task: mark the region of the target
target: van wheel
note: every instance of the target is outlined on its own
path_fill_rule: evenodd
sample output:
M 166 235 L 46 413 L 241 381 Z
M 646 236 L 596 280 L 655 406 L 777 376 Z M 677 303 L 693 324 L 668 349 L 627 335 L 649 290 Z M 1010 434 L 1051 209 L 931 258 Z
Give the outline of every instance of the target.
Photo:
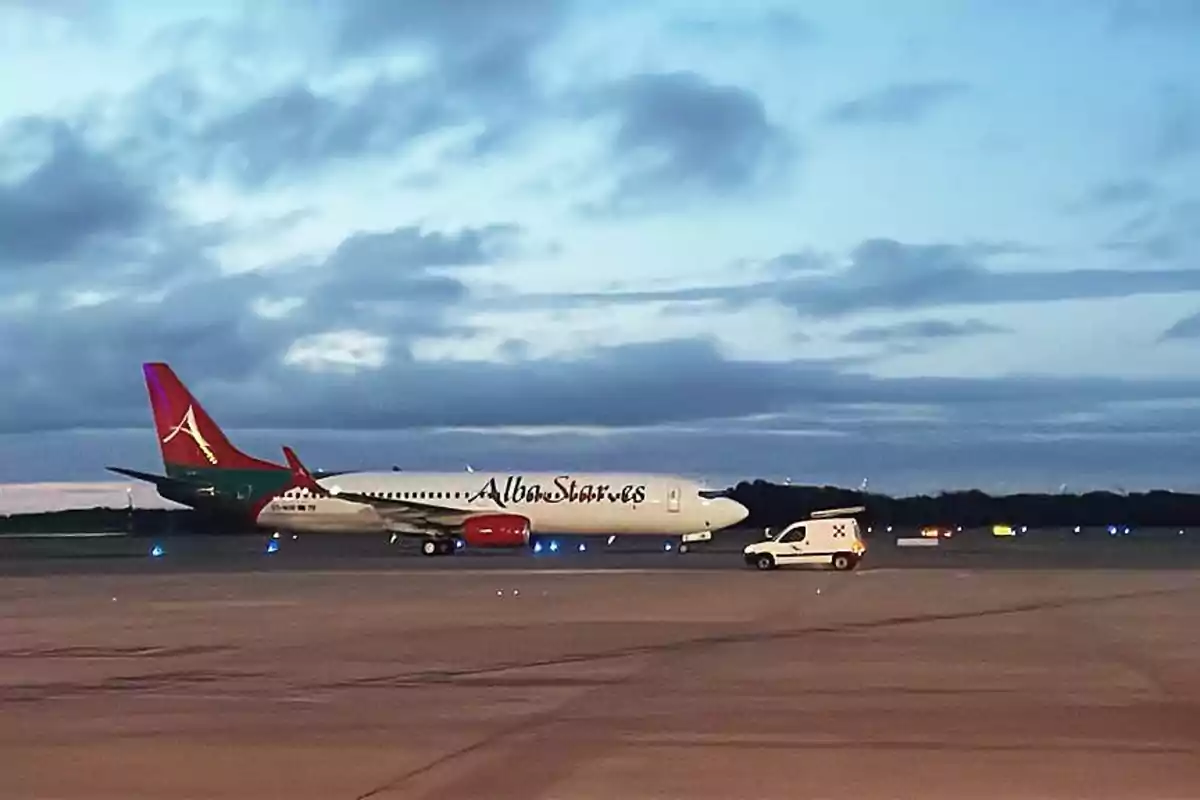
M 842 571 L 846 571 L 852 569 L 855 565 L 855 560 L 852 555 L 844 553 L 839 553 L 834 556 L 832 560 L 832 565 L 835 570 Z
M 422 551 L 425 556 L 433 556 L 438 554 L 440 549 L 438 542 L 432 539 L 426 539 L 422 544 Z
M 689 551 L 689 547 L 687 543 L 681 543 L 678 548 L 678 554 L 684 554 Z
M 773 557 L 767 553 L 758 557 L 755 562 L 755 566 L 760 570 L 772 570 L 775 566 L 775 562 Z

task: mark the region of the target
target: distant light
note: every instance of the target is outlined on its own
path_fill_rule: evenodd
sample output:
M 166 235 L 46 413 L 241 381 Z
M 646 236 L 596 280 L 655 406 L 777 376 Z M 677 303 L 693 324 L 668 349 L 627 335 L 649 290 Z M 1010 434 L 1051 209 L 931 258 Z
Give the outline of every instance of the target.
M 277 539 L 281 538 L 280 537 L 280 533 L 277 531 L 273 533 L 272 538 Z
M 268 545 L 266 551 L 267 554 L 276 553 L 279 549 L 279 541 L 273 539 L 268 542 Z
M 1075 526 L 1074 529 L 1074 533 L 1078 534 L 1079 533 L 1081 532 L 1081 526 Z
M 460 539 L 456 539 L 455 541 L 455 545 L 456 549 L 462 549 L 464 545 L 464 541 Z
M 552 552 L 556 552 L 559 548 L 557 541 L 552 541 L 550 545 L 550 548 Z
M 534 552 L 537 553 L 541 552 L 543 548 L 543 546 L 540 541 L 534 544 Z
M 608 537 L 607 544 L 610 546 L 614 543 L 617 537 L 615 535 L 611 535 Z
M 581 552 L 585 552 L 586 550 L 586 544 L 581 542 L 578 546 L 578 551 Z
M 664 546 L 664 551 L 668 551 L 672 550 L 672 545 L 670 542 L 666 542 Z
M 153 557 L 159 557 L 163 556 L 165 552 L 164 549 L 161 545 L 156 544 L 151 548 L 150 555 Z

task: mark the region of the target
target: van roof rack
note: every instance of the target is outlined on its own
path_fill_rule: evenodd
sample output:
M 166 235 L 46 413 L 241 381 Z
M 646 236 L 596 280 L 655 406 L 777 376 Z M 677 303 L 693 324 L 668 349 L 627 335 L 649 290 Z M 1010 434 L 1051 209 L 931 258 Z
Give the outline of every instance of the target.
M 866 506 L 856 506 L 854 507 L 849 507 L 821 510 L 812 512 L 808 515 L 812 519 L 817 519 L 842 516 L 849 516 L 865 512 Z

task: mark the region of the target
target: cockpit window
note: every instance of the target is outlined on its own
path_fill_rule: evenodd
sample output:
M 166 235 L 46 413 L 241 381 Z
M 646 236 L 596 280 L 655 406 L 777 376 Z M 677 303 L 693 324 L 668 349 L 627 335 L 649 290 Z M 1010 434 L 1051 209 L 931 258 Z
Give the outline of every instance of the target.
M 701 498 L 708 499 L 712 499 L 725 498 L 729 497 L 729 489 L 722 489 L 720 490 L 701 490 L 697 493 Z

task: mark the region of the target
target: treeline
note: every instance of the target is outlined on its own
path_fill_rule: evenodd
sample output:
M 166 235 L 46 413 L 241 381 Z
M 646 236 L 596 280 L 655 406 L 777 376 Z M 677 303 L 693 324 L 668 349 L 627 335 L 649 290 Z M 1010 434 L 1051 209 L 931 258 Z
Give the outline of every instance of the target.
M 910 528 L 933 525 L 973 527 L 988 527 L 999 524 L 1035 527 L 1107 526 L 1111 525 L 1188 527 L 1200 525 L 1200 495 L 1160 491 L 1125 494 L 1094 492 L 1078 495 L 1056 494 L 1021 494 L 994 496 L 975 490 L 898 498 L 836 487 L 781 485 L 760 480 L 739 483 L 730 490 L 731 496 L 752 510 L 746 527 L 777 527 L 806 517 L 815 510 L 865 505 L 864 524 Z M 166 533 L 238 534 L 255 531 L 254 526 L 243 520 L 219 518 L 188 510 L 114 509 L 96 508 L 0 517 L 0 533 L 118 532 L 159 535 Z
M 897 498 L 835 487 L 798 486 L 780 485 L 758 480 L 740 483 L 732 489 L 731 496 L 748 507 L 752 513 L 745 525 L 759 527 L 783 525 L 802 518 L 817 510 L 854 506 L 866 506 L 864 521 L 875 526 L 889 525 L 907 528 L 929 526 L 989 527 L 995 525 L 1055 527 L 1126 525 L 1149 527 L 1182 527 L 1200 525 L 1200 495 L 1161 491 L 1138 493 L 1091 492 L 1082 494 L 1020 494 L 993 496 L 977 489 Z

